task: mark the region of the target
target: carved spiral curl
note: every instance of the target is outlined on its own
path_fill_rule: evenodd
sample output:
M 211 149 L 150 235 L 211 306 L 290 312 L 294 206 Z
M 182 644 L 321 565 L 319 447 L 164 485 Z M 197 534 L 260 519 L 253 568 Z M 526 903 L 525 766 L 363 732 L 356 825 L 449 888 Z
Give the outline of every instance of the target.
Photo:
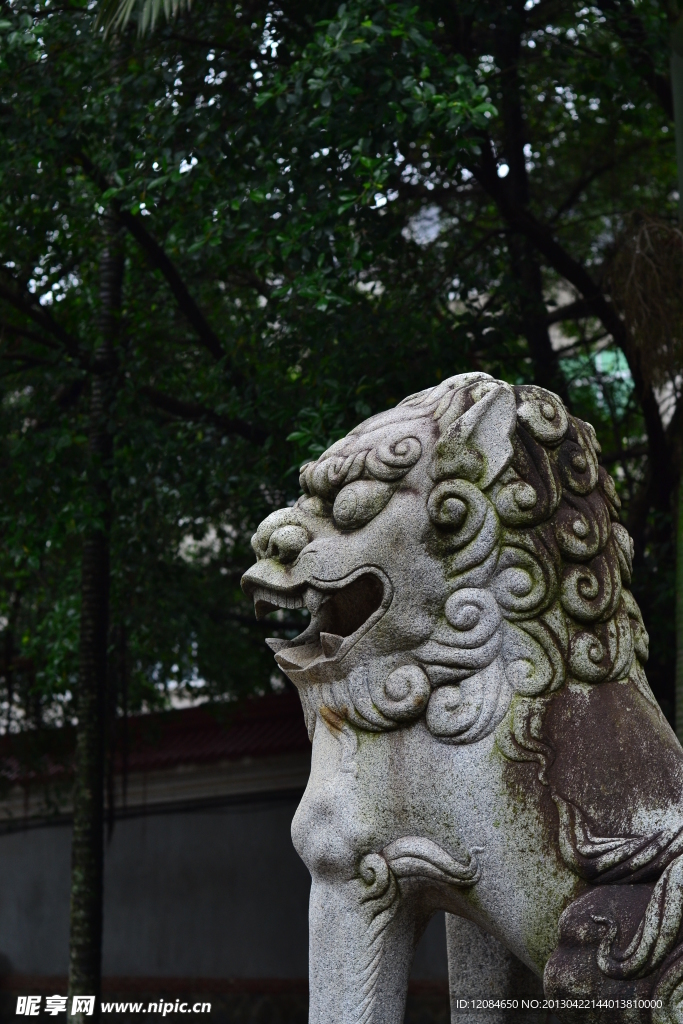
M 375 853 L 369 853 L 362 858 L 359 864 L 358 873 L 361 880 L 365 884 L 365 888 L 360 898 L 361 903 L 378 901 L 375 911 L 377 913 L 384 909 L 392 903 L 397 893 L 397 887 L 395 878 L 387 862 L 381 854 Z
M 615 615 L 607 626 L 607 632 L 612 664 L 609 678 L 617 680 L 626 677 L 633 661 L 634 649 L 633 637 L 628 616 L 622 599 Z
M 525 696 L 535 696 L 544 692 L 550 687 L 556 674 L 552 662 L 541 644 L 523 628 L 506 622 L 503 652 L 507 677 L 514 691 Z
M 562 490 L 557 470 L 545 447 L 521 426 L 514 440 L 514 454 L 510 468 L 494 491 L 492 500 L 504 525 L 533 527 L 549 519 L 555 511 L 562 497 Z
M 569 664 L 572 674 L 582 681 L 593 683 L 601 681 L 607 677 L 609 670 L 609 664 L 606 647 L 593 632 L 580 632 L 573 637 L 570 649 Z
M 436 485 L 430 493 L 427 504 L 428 515 L 433 523 L 437 526 L 450 531 L 449 546 L 456 549 L 460 548 L 475 538 L 483 526 L 486 514 L 491 505 L 476 485 L 466 480 L 458 479 L 445 481 Z
M 554 534 L 559 548 L 563 555 L 573 561 L 584 562 L 592 558 L 603 549 L 609 538 L 611 530 L 609 512 L 599 493 L 595 491 L 584 497 L 568 493 L 565 498 L 553 521 Z
M 509 702 L 510 693 L 508 681 L 498 658 L 486 668 L 462 681 L 459 685 L 443 685 L 432 693 L 426 712 L 426 723 L 432 734 L 456 743 L 468 743 L 480 738 L 492 730 L 504 716 Z
M 633 596 L 629 591 L 624 590 L 622 596 L 622 601 L 624 609 L 628 617 L 633 642 L 634 650 L 639 660 L 643 663 L 647 661 L 649 654 L 649 637 L 644 625 L 641 613 Z
M 536 440 L 546 445 L 557 445 L 563 438 L 567 431 L 569 420 L 562 402 L 555 394 L 536 386 L 517 386 L 515 390 L 517 401 L 517 416 Z
M 333 500 L 340 489 L 363 476 L 385 483 L 397 482 L 417 463 L 422 453 L 422 445 L 418 438 L 408 435 L 387 443 L 381 443 L 358 450 L 359 438 L 352 438 L 350 443 L 347 438 L 335 444 L 325 455 L 315 462 L 308 463 L 301 468 L 299 480 L 302 488 L 306 494 L 319 496 L 327 500 Z M 345 453 L 342 449 L 350 444 L 357 450 Z
M 549 588 L 547 574 L 539 560 L 529 552 L 516 547 L 502 547 L 495 575 L 490 586 L 504 612 L 515 617 L 525 618 L 538 611 L 547 599 Z
M 534 511 L 539 501 L 538 491 L 529 483 L 523 480 L 519 480 L 508 484 L 501 488 L 495 499 L 496 510 L 504 523 L 511 525 L 518 525 L 530 522 L 534 517 Z
M 560 599 L 565 611 L 581 622 L 595 622 L 613 615 L 621 594 L 621 580 L 616 553 L 612 544 L 606 548 L 604 553 L 591 560 L 587 565 L 571 565 L 564 570 L 560 592 Z
M 403 477 L 410 468 L 418 462 L 422 452 L 422 447 L 418 437 L 408 436 L 389 444 L 379 445 L 368 452 L 365 465 L 367 472 L 376 479 L 382 481 L 396 481 Z
M 484 589 L 466 588 L 455 592 L 449 597 L 445 606 L 445 615 L 453 632 L 454 646 L 467 649 L 480 648 L 497 632 L 501 622 L 501 614 L 497 601 L 492 593 Z
M 393 721 L 406 722 L 419 717 L 425 709 L 431 693 L 430 683 L 424 670 L 416 665 L 405 665 L 396 669 L 378 686 L 371 687 L 371 695 L 374 703 L 381 713 Z
M 586 424 L 574 419 L 558 452 L 558 464 L 563 485 L 573 492 L 580 495 L 586 495 L 593 491 L 598 481 L 598 465 L 596 452 Z
M 464 695 L 465 686 L 461 685 L 444 685 L 434 692 L 430 701 L 427 713 L 427 726 L 434 735 L 442 737 L 454 737 L 467 732 L 477 720 L 481 707 L 481 693 L 470 694 Z
M 599 479 L 599 485 L 603 494 L 607 501 L 610 517 L 617 522 L 619 518 L 619 511 L 621 507 L 621 501 L 616 491 L 614 481 L 604 467 L 600 466 L 598 471 Z
M 628 532 L 621 524 L 615 523 L 612 527 L 612 535 L 614 538 L 616 551 L 618 559 L 620 572 L 623 583 L 630 584 L 631 582 L 633 567 L 633 541 Z
M 321 459 L 316 462 L 308 463 L 301 468 L 299 480 L 300 485 L 306 494 L 317 496 L 327 500 L 332 500 L 337 492 L 343 485 L 359 478 L 364 470 L 367 452 L 363 451 L 344 456 L 341 454 Z

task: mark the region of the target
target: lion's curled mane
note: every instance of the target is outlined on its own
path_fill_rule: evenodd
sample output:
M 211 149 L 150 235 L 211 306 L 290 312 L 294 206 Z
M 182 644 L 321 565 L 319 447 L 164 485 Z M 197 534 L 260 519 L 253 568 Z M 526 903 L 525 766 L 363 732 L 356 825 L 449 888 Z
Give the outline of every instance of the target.
M 640 613 L 630 590 L 633 543 L 619 519 L 619 501 L 613 480 L 599 462 L 600 447 L 592 426 L 569 414 L 559 397 L 532 385 L 511 386 L 481 373 L 452 377 L 438 386 L 406 398 L 396 408 L 366 421 L 301 471 L 302 502 L 320 504 L 341 528 L 355 528 L 382 510 L 401 481 L 424 453 L 414 423 L 426 417 L 434 426 L 434 440 L 428 456 L 431 488 L 426 504 L 432 528 L 427 542 L 444 566 L 443 616 L 430 638 L 409 654 L 428 679 L 423 698 L 397 701 L 394 715 L 388 694 L 374 695 L 373 712 L 363 711 L 353 696 L 359 681 L 317 697 L 356 724 L 369 729 L 395 728 L 424 713 L 430 730 L 448 742 L 472 742 L 491 732 L 511 710 L 498 744 L 509 757 L 527 757 L 534 744 L 530 723 L 546 698 L 568 682 L 592 685 L 629 678 L 648 701 L 655 703 L 642 667 L 648 652 L 648 639 Z

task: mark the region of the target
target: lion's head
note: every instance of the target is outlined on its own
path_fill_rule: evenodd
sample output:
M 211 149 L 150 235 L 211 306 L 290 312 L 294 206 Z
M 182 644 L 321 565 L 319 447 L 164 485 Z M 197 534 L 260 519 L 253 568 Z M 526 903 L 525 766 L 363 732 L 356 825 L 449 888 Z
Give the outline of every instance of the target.
M 592 426 L 569 415 L 559 397 L 537 386 L 511 386 L 480 372 L 455 376 L 360 424 L 300 472 L 303 495 L 293 507 L 276 511 L 261 524 L 252 542 L 258 561 L 243 577 L 244 591 L 254 599 L 257 617 L 278 608 L 309 608 L 311 624 L 295 640 L 271 640 L 278 664 L 300 690 L 310 730 L 320 709 L 372 732 L 395 729 L 424 715 L 430 732 L 450 743 L 469 743 L 488 735 L 504 717 L 515 694 L 533 698 L 551 694 L 570 679 L 585 685 L 630 678 L 646 697 L 652 699 L 641 665 L 647 657 L 647 636 L 636 603 L 627 588 L 631 575 L 632 541 L 618 521 L 619 502 L 611 476 L 598 464 L 599 446 Z

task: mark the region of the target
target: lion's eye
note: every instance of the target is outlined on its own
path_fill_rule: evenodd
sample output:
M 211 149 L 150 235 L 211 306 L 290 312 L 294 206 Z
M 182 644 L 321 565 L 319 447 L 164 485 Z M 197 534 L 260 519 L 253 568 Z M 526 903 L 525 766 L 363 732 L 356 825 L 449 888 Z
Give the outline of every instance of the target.
M 364 525 L 377 515 L 387 504 L 395 490 L 393 485 L 373 480 L 358 480 L 344 487 L 337 495 L 333 508 L 333 517 L 336 524 L 342 528 L 349 529 L 357 528 Z

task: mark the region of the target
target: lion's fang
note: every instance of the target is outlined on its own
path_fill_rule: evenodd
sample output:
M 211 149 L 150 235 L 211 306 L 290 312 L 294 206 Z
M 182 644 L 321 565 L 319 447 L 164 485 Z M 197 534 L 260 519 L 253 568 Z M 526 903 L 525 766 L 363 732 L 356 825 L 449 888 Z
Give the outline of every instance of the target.
M 320 632 L 320 641 L 323 653 L 327 658 L 331 658 L 336 655 L 343 642 L 343 637 L 338 635 L 324 632 Z
M 304 594 L 304 602 L 306 607 L 313 616 L 319 609 L 324 600 L 330 595 L 326 595 L 313 587 L 308 586 Z

